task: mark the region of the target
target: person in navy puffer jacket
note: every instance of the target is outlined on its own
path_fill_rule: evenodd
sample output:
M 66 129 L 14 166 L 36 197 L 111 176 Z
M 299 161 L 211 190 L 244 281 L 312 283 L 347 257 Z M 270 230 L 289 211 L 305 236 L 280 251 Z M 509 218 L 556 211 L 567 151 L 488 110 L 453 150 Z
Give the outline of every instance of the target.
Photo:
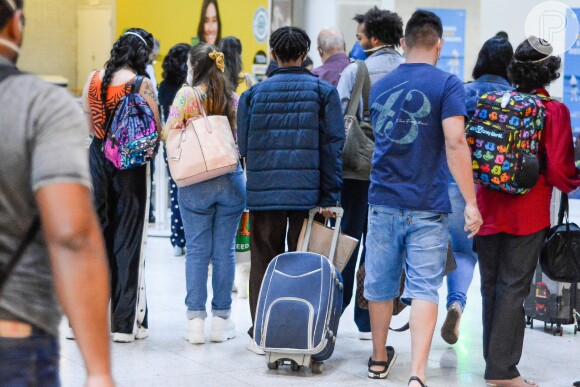
M 342 180 L 342 151 L 345 134 L 339 98 L 336 89 L 326 82 L 319 79 L 301 66 L 310 48 L 310 39 L 304 30 L 294 27 L 283 27 L 273 32 L 270 38 L 273 59 L 280 65 L 268 79 L 254 86 L 241 95 L 238 111 L 238 137 L 240 154 L 247 159 L 247 206 L 250 211 L 251 236 L 250 309 L 253 322 L 255 315 L 261 283 L 269 262 L 277 255 L 285 252 L 285 241 L 290 251 L 295 251 L 302 224 L 310 209 L 319 206 L 324 216 L 333 216 L 327 208 L 339 205 Z M 260 350 L 251 339 L 247 348 L 259 354 Z

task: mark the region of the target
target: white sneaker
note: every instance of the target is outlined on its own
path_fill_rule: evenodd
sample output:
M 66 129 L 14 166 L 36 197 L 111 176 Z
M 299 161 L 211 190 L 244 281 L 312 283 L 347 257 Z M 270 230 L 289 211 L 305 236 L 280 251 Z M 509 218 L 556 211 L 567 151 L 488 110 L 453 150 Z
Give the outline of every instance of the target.
M 258 355 L 265 355 L 265 353 L 256 343 L 253 338 L 250 338 L 250 339 L 246 348 L 250 351 Z
M 358 338 L 361 340 L 372 340 L 372 332 L 360 332 L 359 330 L 358 334 Z
M 134 341 L 135 339 L 135 335 L 131 334 L 121 333 L 116 332 L 118 333 L 113 333 L 112 338 L 113 341 L 119 343 L 129 343 Z
M 213 342 L 223 342 L 236 336 L 235 325 L 230 318 L 225 319 L 220 317 L 214 316 L 212 319 L 210 339 Z
M 175 246 L 173 252 L 174 250 L 174 256 L 177 257 L 185 255 L 185 249 L 183 247 Z
M 149 336 L 148 329 L 142 326 L 138 326 L 137 334 L 135 335 L 135 339 L 140 340 L 145 339 Z
M 204 331 L 205 325 L 205 319 L 201 318 L 193 318 L 195 319 L 188 320 L 186 334 L 185 339 L 192 344 L 205 344 L 205 335 Z

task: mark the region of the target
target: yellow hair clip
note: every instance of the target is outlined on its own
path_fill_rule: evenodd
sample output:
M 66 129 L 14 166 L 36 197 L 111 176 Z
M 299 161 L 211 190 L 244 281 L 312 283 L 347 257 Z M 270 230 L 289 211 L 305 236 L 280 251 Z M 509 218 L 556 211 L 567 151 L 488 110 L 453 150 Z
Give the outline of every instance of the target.
M 209 54 L 210 59 L 214 60 L 216 63 L 216 67 L 223 73 L 225 70 L 224 58 L 224 54 L 220 52 L 214 51 L 213 52 Z

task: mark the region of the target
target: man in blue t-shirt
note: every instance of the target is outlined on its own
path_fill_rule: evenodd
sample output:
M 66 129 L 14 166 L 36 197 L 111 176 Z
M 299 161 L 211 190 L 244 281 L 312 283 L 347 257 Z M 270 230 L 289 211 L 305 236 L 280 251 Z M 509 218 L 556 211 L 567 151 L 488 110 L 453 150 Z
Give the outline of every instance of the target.
M 393 308 L 393 300 L 398 294 L 402 267 L 406 272 L 405 289 L 401 297 L 402 301 L 411 306 L 410 325 L 412 340 L 412 354 L 410 386 L 423 386 L 425 382 L 425 370 L 437 317 L 438 291 L 443 279 L 449 237 L 447 215 L 451 210 L 448 194 L 448 169 L 453 175 L 466 202 L 465 215 L 465 229 L 471 237 L 477 233 L 482 222 L 477 206 L 473 184 L 470 155 L 464 135 L 465 97 L 462 83 L 458 78 L 435 67 L 443 44 L 441 20 L 433 13 L 426 11 L 416 11 L 407 24 L 402 45 L 406 53 L 406 62 L 373 85 L 370 96 L 371 116 L 376 140 L 369 194 L 369 217 L 365 288 L 364 296 L 369 300 L 373 341 L 373 353 L 369 361 L 369 378 L 385 378 L 397 357 L 394 348 L 385 346 Z

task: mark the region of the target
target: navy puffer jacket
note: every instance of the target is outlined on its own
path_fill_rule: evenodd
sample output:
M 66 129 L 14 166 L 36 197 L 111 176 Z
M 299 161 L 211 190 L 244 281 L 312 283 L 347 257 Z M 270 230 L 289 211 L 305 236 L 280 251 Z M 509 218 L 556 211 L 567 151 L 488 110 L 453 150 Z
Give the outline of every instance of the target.
M 274 71 L 268 79 L 254 86 L 241 95 L 238 110 L 238 135 L 240 154 L 247 159 L 247 207 L 251 210 L 307 210 L 317 206 L 328 207 L 339 204 L 342 181 L 342 151 L 345 133 L 338 93 L 335 88 L 300 67 L 283 67 Z

